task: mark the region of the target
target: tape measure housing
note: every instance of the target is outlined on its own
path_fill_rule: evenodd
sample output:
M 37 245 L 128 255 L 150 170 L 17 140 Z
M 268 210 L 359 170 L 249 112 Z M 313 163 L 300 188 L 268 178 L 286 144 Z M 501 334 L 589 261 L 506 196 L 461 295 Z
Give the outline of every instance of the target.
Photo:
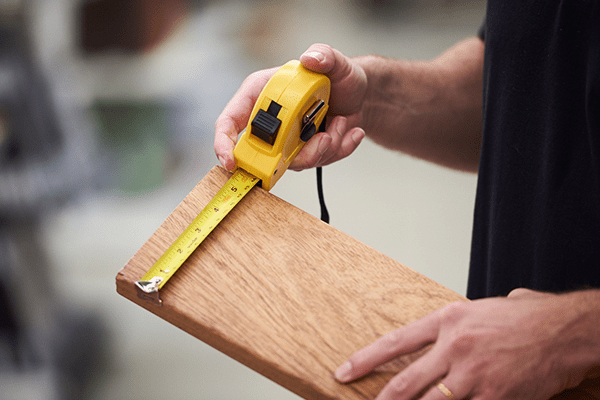
M 300 136 L 304 124 L 303 119 L 315 104 L 321 101 L 325 104 L 320 107 L 312 122 L 318 127 L 327 113 L 330 93 L 330 81 L 326 76 L 309 70 L 303 67 L 299 61 L 294 60 L 287 63 L 276 72 L 264 88 L 256 102 L 246 130 L 242 135 L 234 150 L 234 155 L 236 162 L 236 167 L 244 169 L 260 179 L 262 188 L 269 191 L 282 176 L 305 143 Z M 257 117 L 270 120 L 258 128 L 251 126 Z M 272 135 L 272 127 L 268 124 L 276 124 L 275 119 L 280 121 L 276 134 Z M 268 143 L 274 136 L 273 143 Z

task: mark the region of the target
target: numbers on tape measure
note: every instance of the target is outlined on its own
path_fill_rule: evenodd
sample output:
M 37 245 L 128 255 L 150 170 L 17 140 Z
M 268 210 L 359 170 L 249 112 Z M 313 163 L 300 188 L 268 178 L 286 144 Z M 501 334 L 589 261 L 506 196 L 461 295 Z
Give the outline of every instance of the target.
M 186 228 L 175 241 L 142 278 L 136 284 L 139 296 L 144 299 L 160 305 L 162 301 L 157 293 L 175 273 L 218 224 L 258 182 L 257 178 L 239 168 L 207 205 Z M 231 191 L 238 195 L 230 195 Z

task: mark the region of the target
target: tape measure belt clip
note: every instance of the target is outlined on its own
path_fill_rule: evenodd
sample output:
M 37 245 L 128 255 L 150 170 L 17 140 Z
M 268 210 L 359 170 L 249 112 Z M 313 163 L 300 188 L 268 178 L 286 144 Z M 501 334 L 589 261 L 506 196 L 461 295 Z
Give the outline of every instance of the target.
M 302 122 L 302 128 L 300 138 L 303 142 L 306 142 L 312 138 L 317 131 L 317 128 L 315 124 L 315 120 L 319 113 L 325 106 L 325 102 L 322 100 L 317 100 L 311 107 L 303 117 Z

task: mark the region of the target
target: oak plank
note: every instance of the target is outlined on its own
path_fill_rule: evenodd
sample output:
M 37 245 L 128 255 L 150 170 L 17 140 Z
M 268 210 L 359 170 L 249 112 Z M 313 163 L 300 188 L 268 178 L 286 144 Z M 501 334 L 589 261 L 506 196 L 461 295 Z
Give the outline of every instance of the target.
M 347 385 L 337 384 L 332 373 L 351 354 L 387 332 L 416 320 L 449 303 L 467 299 L 345 234 L 260 188 L 255 188 L 236 206 L 161 290 L 162 307 L 139 299 L 134 285 L 156 261 L 225 183 L 231 174 L 220 167 L 215 167 L 200 182 L 115 277 L 118 293 L 211 346 L 306 399 L 372 399 L 392 376 L 422 354 L 418 352 L 389 362 L 367 377 Z

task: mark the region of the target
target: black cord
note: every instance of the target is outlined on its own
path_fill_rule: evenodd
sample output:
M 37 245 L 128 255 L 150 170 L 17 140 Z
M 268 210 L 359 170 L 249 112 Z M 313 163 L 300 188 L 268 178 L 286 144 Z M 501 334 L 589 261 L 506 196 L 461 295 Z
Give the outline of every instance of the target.
M 317 179 L 317 186 L 319 202 L 321 210 L 321 220 L 326 223 L 329 223 L 329 214 L 325 203 L 323 191 L 322 172 L 322 167 L 316 167 Z M 319 127 L 319 132 L 322 132 L 326 130 L 326 117 L 325 117 Z
M 329 223 L 329 214 L 326 207 L 324 197 L 323 191 L 322 172 L 322 167 L 316 167 L 317 179 L 317 185 L 319 202 L 321 210 L 321 220 L 326 223 Z

